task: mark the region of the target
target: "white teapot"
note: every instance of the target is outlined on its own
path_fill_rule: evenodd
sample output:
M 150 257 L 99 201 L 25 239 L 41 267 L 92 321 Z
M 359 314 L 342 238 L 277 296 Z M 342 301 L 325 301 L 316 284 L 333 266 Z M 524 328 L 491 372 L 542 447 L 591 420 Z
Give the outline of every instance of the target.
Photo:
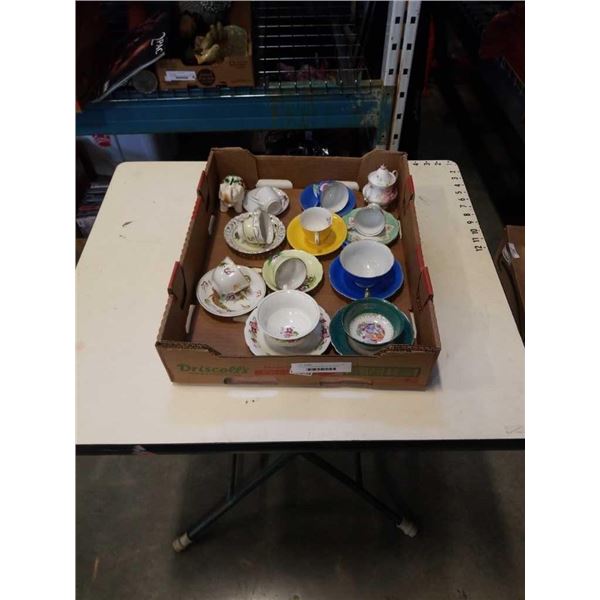
M 224 179 L 219 188 L 220 210 L 222 212 L 227 212 L 230 207 L 233 207 L 237 213 L 241 213 L 243 209 L 242 205 L 245 195 L 246 187 L 242 178 L 235 175 L 227 175 Z
M 395 185 L 397 181 L 398 174 L 397 170 L 389 171 L 385 165 L 381 165 L 376 171 L 371 172 L 368 176 L 368 182 L 363 189 L 363 195 L 366 202 L 376 204 L 384 207 L 388 205 L 396 198 L 397 192 Z

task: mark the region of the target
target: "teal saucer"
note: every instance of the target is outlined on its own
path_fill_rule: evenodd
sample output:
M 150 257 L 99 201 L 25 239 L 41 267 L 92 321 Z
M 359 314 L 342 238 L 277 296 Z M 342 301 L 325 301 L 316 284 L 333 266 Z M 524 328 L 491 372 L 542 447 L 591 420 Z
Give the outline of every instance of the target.
M 351 305 L 349 304 L 336 312 L 332 318 L 330 324 L 330 330 L 331 342 L 338 354 L 343 356 L 350 355 L 360 356 L 350 345 L 343 327 L 343 317 L 345 312 Z M 412 345 L 414 342 L 414 330 L 409 318 L 408 322 L 399 337 L 385 346 L 392 344 Z

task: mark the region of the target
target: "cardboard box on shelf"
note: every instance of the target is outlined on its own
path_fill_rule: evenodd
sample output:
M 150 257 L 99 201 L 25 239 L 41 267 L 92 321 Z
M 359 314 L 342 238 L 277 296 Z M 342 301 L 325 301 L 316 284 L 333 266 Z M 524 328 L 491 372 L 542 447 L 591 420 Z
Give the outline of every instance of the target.
M 165 90 L 184 90 L 190 87 L 208 88 L 219 87 L 254 87 L 254 74 L 252 56 L 251 21 L 251 11 L 250 2 L 236 1 L 232 3 L 229 15 L 229 24 L 241 26 L 247 32 L 248 40 L 248 50 L 246 56 L 225 57 L 220 63 L 188 65 L 178 58 L 165 58 L 157 62 L 155 67 L 160 89 Z
M 497 272 L 522 339 L 525 340 L 525 227 L 509 225 L 505 227 L 504 238 L 496 253 L 495 261 Z
M 256 156 L 240 148 L 218 148 L 212 150 L 197 189 L 197 198 L 180 258 L 175 264 L 168 288 L 168 299 L 159 331 L 156 347 L 172 382 L 202 384 L 239 384 L 333 386 L 357 385 L 378 388 L 424 388 L 428 384 L 441 347 L 434 307 L 432 286 L 422 252 L 414 202 L 414 188 L 405 153 L 375 150 L 360 158 L 333 157 Z M 280 218 L 286 226 L 300 211 L 299 197 L 303 188 L 316 181 L 327 179 L 357 182 L 360 188 L 367 183 L 367 175 L 382 164 L 398 171 L 398 198 L 392 210 L 400 221 L 402 234 L 390 247 L 404 269 L 405 281 L 401 290 L 390 300 L 414 318 L 417 334 L 415 345 L 392 345 L 374 356 L 339 356 L 332 346 L 321 356 L 253 356 L 244 341 L 244 323 L 212 316 L 197 304 L 196 287 L 201 276 L 228 255 L 239 264 L 260 268 L 266 258 L 237 255 L 227 246 L 222 234 L 225 225 L 234 214 L 219 212 L 218 188 L 222 179 L 231 173 L 241 176 L 250 190 L 259 179 L 284 179 L 292 182 L 293 188 L 287 190 L 291 205 Z M 334 291 L 328 280 L 328 266 L 335 256 L 319 257 L 324 267 L 325 278 L 313 294 L 314 298 L 331 316 L 349 302 Z M 300 371 L 313 371 L 316 367 L 329 370 L 310 374 L 294 374 Z M 364 205 L 362 194 L 357 193 L 357 205 Z M 288 246 L 284 243 L 275 252 Z

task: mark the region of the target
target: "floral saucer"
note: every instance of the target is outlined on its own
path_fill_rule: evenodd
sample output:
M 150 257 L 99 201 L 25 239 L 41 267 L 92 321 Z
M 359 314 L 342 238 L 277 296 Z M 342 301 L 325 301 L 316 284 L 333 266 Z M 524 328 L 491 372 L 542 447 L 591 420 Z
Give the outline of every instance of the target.
M 269 215 L 274 229 L 274 236 L 271 244 L 253 244 L 245 240 L 242 231 L 242 224 L 244 220 L 250 216 L 250 213 L 243 213 L 234 217 L 225 225 L 224 232 L 224 237 L 226 242 L 230 247 L 238 252 L 245 254 L 262 254 L 270 251 L 278 247 L 284 240 L 286 236 L 286 230 L 285 226 L 279 218 L 273 215 Z
M 323 308 L 319 306 L 321 314 L 319 325 L 311 333 L 307 335 L 304 342 L 300 344 L 295 343 L 286 349 L 285 344 L 269 342 L 268 338 L 263 333 L 258 324 L 257 314 L 258 310 L 256 309 L 248 316 L 244 330 L 244 335 L 245 341 L 248 347 L 253 354 L 258 356 L 273 355 L 322 355 L 330 345 L 331 339 L 329 331 L 330 318 Z
M 251 312 L 266 295 L 266 288 L 264 280 L 258 272 L 248 267 L 241 265 L 239 267 L 246 280 L 250 282 L 249 287 L 235 294 L 221 295 L 214 289 L 212 281 L 213 270 L 208 271 L 199 281 L 196 291 L 196 295 L 199 303 L 207 312 L 220 317 L 235 317 Z
M 279 289 L 276 284 L 272 265 L 275 260 L 280 257 L 298 258 L 302 260 L 306 267 L 306 277 L 304 281 L 297 290 L 308 293 L 315 289 L 323 277 L 323 267 L 317 258 L 310 254 L 301 250 L 284 250 L 275 254 L 267 259 L 262 268 L 262 274 L 266 284 L 271 290 L 276 291 Z
M 366 239 L 380 242 L 389 245 L 396 239 L 400 231 L 400 222 L 391 214 L 385 211 L 385 226 L 382 232 L 375 236 L 366 236 L 358 232 L 354 227 L 354 216 L 359 209 L 355 209 L 343 217 L 343 218 L 348 230 L 347 241 L 348 243 Z

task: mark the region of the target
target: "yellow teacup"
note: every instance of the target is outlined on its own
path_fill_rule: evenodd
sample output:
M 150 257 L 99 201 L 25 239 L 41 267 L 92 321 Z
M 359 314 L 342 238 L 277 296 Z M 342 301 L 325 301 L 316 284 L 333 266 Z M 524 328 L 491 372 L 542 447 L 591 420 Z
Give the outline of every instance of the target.
M 300 217 L 300 221 L 308 242 L 317 246 L 324 243 L 330 234 L 333 220 L 332 213 L 327 209 L 320 207 L 312 207 L 304 211 Z

